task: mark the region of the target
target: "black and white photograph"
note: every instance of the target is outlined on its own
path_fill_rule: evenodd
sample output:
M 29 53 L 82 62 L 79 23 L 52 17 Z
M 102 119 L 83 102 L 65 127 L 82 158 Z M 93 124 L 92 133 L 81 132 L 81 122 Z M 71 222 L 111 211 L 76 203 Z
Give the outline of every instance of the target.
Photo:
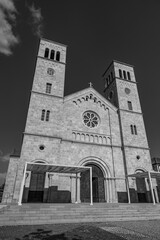
M 80 0 L 0 0 L 0 66 L 1 71 L 0 86 L 0 107 L 1 111 L 0 124 L 0 239 L 9 240 L 33 240 L 37 239 L 52 240 L 115 240 L 160 239 L 160 109 L 160 78 L 159 74 L 160 66 L 160 2 L 156 0 L 121 0 Z

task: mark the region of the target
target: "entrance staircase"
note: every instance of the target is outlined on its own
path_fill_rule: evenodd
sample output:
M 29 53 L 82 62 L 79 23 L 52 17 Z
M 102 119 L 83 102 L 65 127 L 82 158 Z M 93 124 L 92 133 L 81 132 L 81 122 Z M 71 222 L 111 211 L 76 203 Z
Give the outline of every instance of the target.
M 118 204 L 108 203 L 95 203 L 92 207 L 88 204 L 24 204 L 21 206 L 15 205 L 11 205 L 1 208 L 0 209 L 0 226 L 9 225 L 32 225 L 45 224 L 68 223 L 94 222 L 120 221 L 135 220 L 143 220 L 160 219 L 160 204 L 153 205 L 149 203 L 143 204 L 124 204 L 116 203 Z

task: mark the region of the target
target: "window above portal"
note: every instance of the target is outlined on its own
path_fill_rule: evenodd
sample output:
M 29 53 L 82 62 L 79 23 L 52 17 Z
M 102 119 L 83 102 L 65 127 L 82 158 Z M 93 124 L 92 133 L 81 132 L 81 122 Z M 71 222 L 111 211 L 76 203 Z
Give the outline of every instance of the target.
M 95 112 L 91 111 L 87 111 L 83 113 L 83 121 L 86 126 L 90 128 L 94 128 L 97 127 L 100 121 L 100 118 L 99 117 Z

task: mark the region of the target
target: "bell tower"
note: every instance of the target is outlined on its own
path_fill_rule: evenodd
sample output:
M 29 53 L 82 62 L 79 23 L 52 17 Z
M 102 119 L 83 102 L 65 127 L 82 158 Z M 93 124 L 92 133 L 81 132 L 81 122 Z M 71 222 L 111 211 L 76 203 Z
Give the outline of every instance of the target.
M 41 39 L 40 42 L 38 54 L 37 58 L 37 62 L 35 72 L 32 91 L 38 92 L 40 93 L 49 94 L 53 96 L 62 97 L 64 96 L 64 87 L 65 75 L 66 53 L 66 46 L 61 44 L 50 41 L 49 40 Z
M 105 87 L 104 92 L 106 98 L 114 105 L 118 108 L 119 123 L 121 136 L 121 141 L 124 160 L 124 166 L 126 175 L 133 173 L 138 169 L 142 169 L 147 171 L 152 169 L 150 154 L 143 118 L 136 81 L 134 71 L 134 67 L 130 65 L 116 61 L 113 61 L 106 70 L 103 75 L 103 79 Z
M 65 70 L 66 62 L 66 46 L 62 44 L 50 41 L 51 40 L 41 39 L 40 41 L 36 64 L 35 71 L 31 93 L 30 102 L 28 112 L 26 125 L 25 130 L 25 134 L 32 134 L 48 136 L 54 136 L 60 133 L 60 123 L 62 103 L 64 95 Z M 53 128 L 53 124 L 57 128 Z

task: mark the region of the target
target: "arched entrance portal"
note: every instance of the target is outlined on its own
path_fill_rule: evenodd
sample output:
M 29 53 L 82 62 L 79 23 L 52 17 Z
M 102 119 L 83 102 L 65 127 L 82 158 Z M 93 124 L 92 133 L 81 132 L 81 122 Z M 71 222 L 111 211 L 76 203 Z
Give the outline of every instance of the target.
M 104 180 L 104 176 L 102 171 L 97 165 L 93 164 L 88 164 L 84 166 L 92 167 L 92 179 L 93 197 L 93 202 L 105 202 L 105 197 Z M 88 171 L 81 173 L 80 190 L 80 194 L 81 202 L 90 202 L 90 180 L 89 171 Z
M 44 193 L 44 189 L 45 179 L 46 173 L 32 172 L 31 173 L 30 183 L 28 197 L 28 202 L 34 202 L 36 203 L 43 202 Z M 35 161 L 35 163 L 46 163 L 43 161 L 37 160 L 39 161 Z
M 136 178 L 136 182 L 137 192 L 138 202 L 143 203 L 147 202 L 147 192 L 145 178 Z M 145 171 L 141 170 L 138 170 L 140 169 L 136 170 L 136 173 L 141 173 Z

